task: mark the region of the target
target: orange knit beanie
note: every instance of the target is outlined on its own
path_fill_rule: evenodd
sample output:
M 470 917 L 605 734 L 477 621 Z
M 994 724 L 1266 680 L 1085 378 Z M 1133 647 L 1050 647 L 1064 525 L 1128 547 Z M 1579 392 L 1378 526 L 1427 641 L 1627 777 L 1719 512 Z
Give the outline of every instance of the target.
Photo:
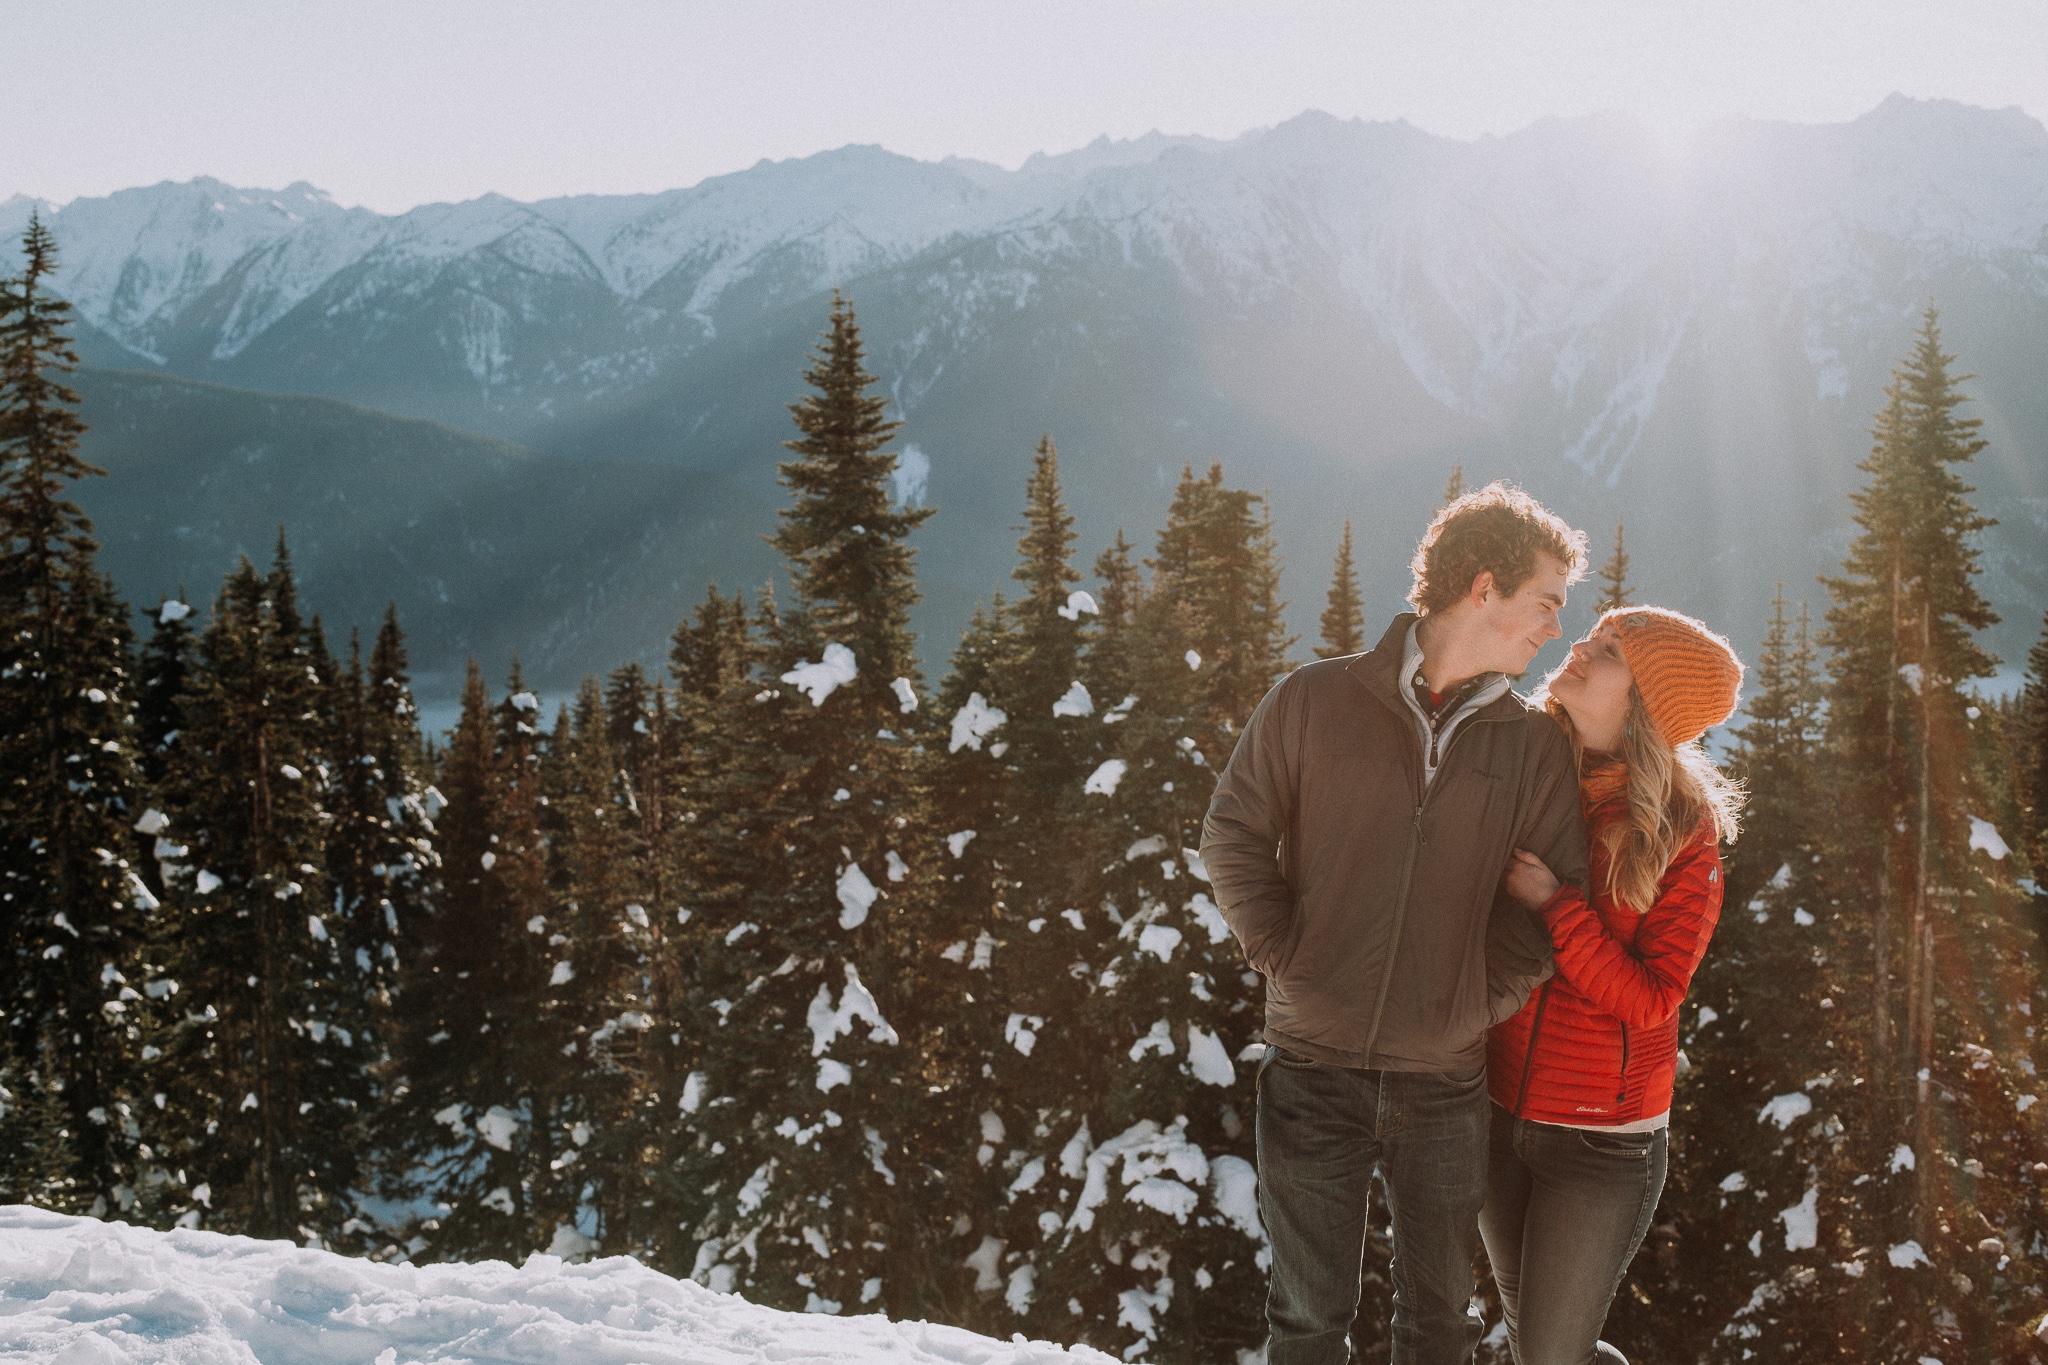
M 1614 623 L 1637 689 L 1648 712 L 1663 737 L 1675 747 L 1687 743 L 1730 717 L 1738 705 L 1743 666 L 1729 642 L 1699 621 L 1677 612 L 1655 607 L 1627 607 L 1606 612 L 1600 624 Z

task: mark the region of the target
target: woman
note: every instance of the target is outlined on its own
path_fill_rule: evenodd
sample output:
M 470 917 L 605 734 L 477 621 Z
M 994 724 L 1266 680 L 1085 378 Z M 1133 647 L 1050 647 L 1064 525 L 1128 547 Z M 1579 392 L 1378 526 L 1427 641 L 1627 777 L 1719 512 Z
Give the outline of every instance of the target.
M 1718 917 L 1723 889 L 1718 842 L 1734 839 L 1741 794 L 1712 764 L 1697 739 L 1735 710 L 1743 667 L 1726 641 L 1692 618 L 1654 607 L 1610 610 L 1545 683 L 1545 707 L 1563 726 L 1577 751 L 1591 860 L 1592 896 L 1559 881 L 1539 859 L 1519 849 L 1503 878 L 1506 892 L 1541 916 L 1552 939 L 1558 971 L 1523 1008 L 1489 1035 L 1488 1070 L 1492 1109 L 1488 1190 L 1480 1221 L 1517 1365 L 1570 1365 L 1626 1359 L 1599 1338 L 1610 1302 L 1651 1221 L 1665 1178 L 1669 1113 L 1676 1067 L 1679 1011 Z

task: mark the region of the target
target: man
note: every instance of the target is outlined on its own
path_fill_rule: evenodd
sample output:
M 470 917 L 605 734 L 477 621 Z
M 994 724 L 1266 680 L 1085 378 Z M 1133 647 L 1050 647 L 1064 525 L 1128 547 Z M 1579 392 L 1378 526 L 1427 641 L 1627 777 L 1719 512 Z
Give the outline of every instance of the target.
M 1265 978 L 1267 1052 L 1256 1083 L 1261 1208 L 1273 1248 L 1268 1311 L 1270 1365 L 1344 1365 L 1358 1300 L 1370 1181 L 1377 1168 L 1387 1189 L 1394 1233 L 1394 1365 L 1471 1361 L 1481 1326 L 1468 1310 L 1487 1155 L 1486 1028 L 1515 1012 L 1552 967 L 1544 929 L 1497 889 L 1514 849 L 1535 851 L 1561 877 L 1586 885 L 1587 855 L 1572 748 L 1557 724 L 1508 687 L 1559 629 L 1567 588 L 1585 572 L 1585 539 L 1518 489 L 1496 483 L 1458 499 L 1436 515 L 1413 559 L 1415 614 L 1400 614 L 1371 652 L 1309 664 L 1280 681 L 1258 705 L 1220 780 L 1206 819 L 1200 854 L 1249 964 Z

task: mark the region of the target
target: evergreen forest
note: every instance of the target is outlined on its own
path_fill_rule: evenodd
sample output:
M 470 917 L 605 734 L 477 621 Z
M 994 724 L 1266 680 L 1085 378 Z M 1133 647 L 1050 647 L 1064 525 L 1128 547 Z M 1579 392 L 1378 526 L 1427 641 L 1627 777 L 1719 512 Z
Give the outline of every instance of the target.
M 929 1319 L 1164 1362 L 1248 1362 L 1262 1342 L 1265 1264 L 1252 1131 L 1262 996 L 1211 896 L 1196 846 L 1211 787 L 1254 703 L 1300 659 L 1281 617 L 1279 554 L 1265 497 L 1190 467 L 1150 542 L 1078 547 L 1052 438 L 1021 452 L 1017 560 L 931 680 L 918 667 L 914 530 L 935 512 L 892 499 L 894 427 L 849 302 L 836 301 L 792 405 L 775 585 L 681 603 L 665 671 L 620 666 L 550 716 L 520 676 L 469 676 L 453 730 L 423 735 L 396 611 L 344 640 L 300 603 L 285 533 L 267 564 L 235 563 L 210 598 L 150 604 L 139 639 L 70 490 L 86 478 L 68 306 L 51 292 L 52 238 L 33 222 L 0 296 L 0 944 L 10 976 L 0 1037 L 0 1200 L 104 1218 L 283 1239 L 392 1262 L 622 1256 L 782 1309 Z M 1755 605 L 1769 631 L 1722 753 L 1750 793 L 1718 932 L 1684 1009 L 1669 1185 L 1606 1329 L 1632 1360 L 2048 1361 L 2048 1046 L 2048 621 L 2018 694 L 1993 697 L 1968 462 L 1986 446 L 1931 306 L 1873 421 L 1851 544 L 1836 576 Z M 1347 527 L 1312 652 L 1337 657 L 1373 646 Z M 1354 1338 L 1364 1360 L 1385 1360 L 1391 1278 L 1379 1219 Z M 1590 593 L 1632 601 L 1622 529 Z

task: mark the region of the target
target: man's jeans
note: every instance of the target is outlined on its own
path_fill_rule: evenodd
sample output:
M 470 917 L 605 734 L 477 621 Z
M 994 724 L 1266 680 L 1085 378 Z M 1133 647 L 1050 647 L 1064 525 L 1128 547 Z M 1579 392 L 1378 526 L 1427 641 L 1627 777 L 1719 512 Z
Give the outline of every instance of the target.
M 1344 1365 L 1350 1358 L 1348 1331 L 1358 1307 L 1370 1185 L 1376 1167 L 1382 1173 L 1392 1218 L 1394 1303 L 1392 1365 L 1460 1365 L 1471 1360 L 1482 1326 L 1471 1311 L 1478 1211 L 1484 1198 L 1488 1104 L 1483 1067 L 1454 1074 L 1356 1070 L 1313 1062 L 1278 1048 L 1269 1048 L 1258 1077 L 1257 1124 L 1260 1204 L 1273 1255 L 1267 1307 L 1269 1365 Z
M 1515 1119 L 1506 1109 L 1492 1105 L 1489 1187 L 1481 1225 L 1502 1304 L 1514 1359 L 1520 1365 L 1572 1365 L 1624 1359 L 1599 1339 L 1610 1303 L 1651 1222 L 1666 1174 L 1668 1130 L 1624 1135 Z

